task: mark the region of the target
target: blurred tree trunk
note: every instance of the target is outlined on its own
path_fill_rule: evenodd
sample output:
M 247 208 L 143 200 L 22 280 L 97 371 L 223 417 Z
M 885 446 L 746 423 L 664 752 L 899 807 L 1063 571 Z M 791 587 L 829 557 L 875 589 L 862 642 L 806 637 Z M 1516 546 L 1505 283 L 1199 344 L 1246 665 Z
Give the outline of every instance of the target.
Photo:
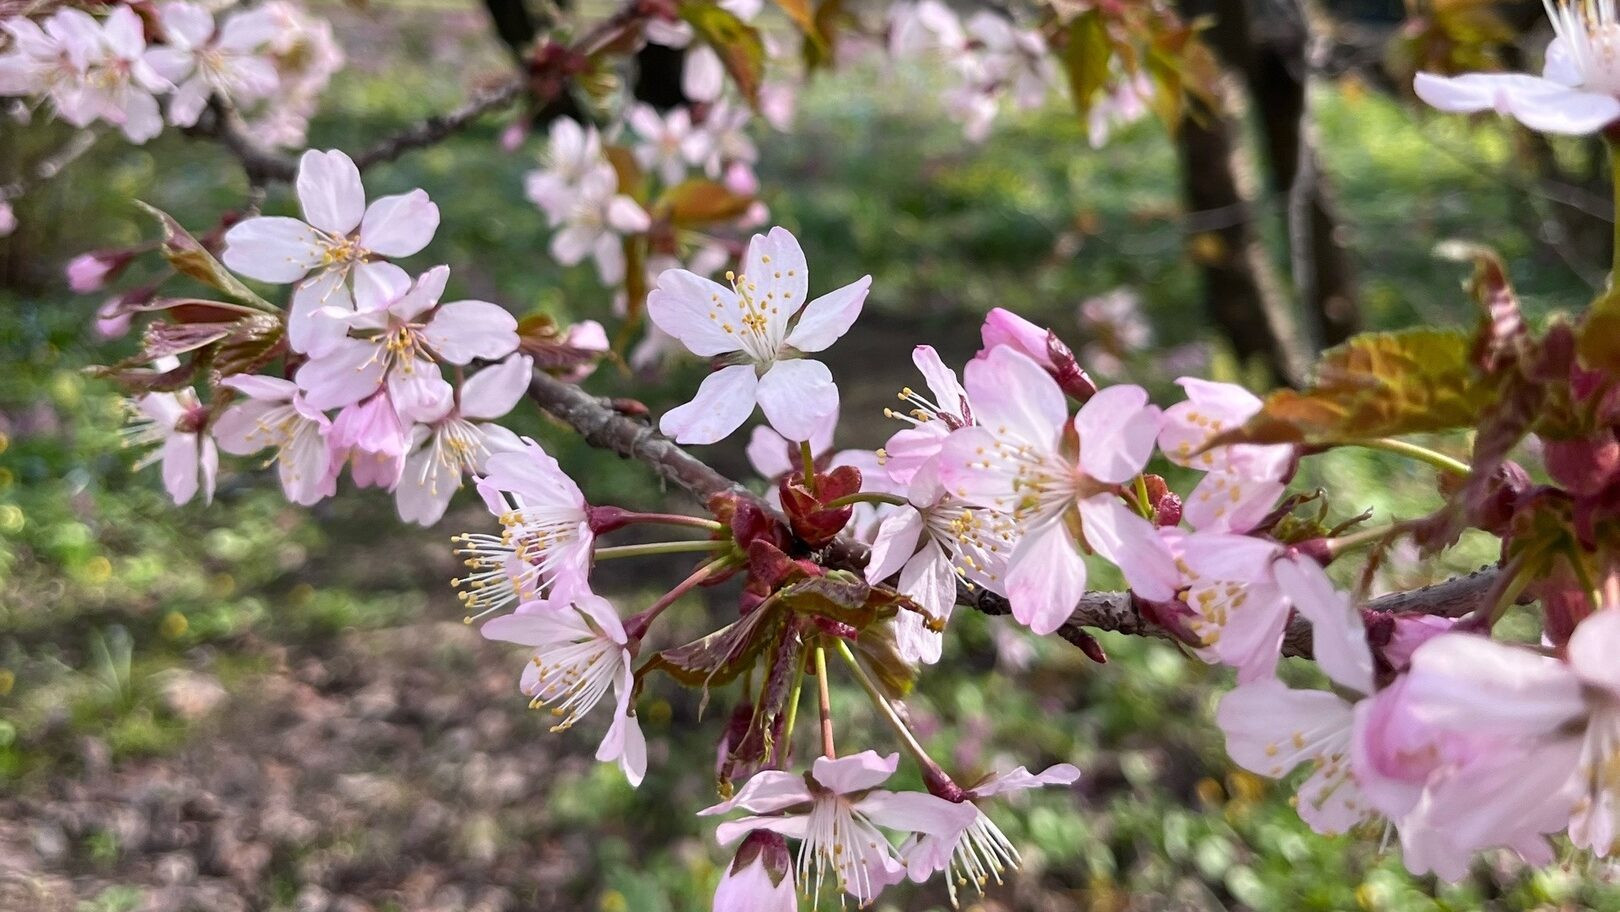
M 1238 178 L 1237 146 L 1232 139 L 1232 121 L 1224 112 L 1196 103 L 1190 117 L 1184 120 L 1177 135 L 1186 202 L 1193 224 L 1192 252 L 1202 271 L 1206 308 L 1244 364 L 1258 358 L 1278 384 L 1296 385 L 1301 381 L 1306 359 L 1289 306 L 1269 258 L 1254 229 L 1253 206 L 1241 191 Z M 1199 219 L 1207 220 L 1209 227 L 1199 230 Z

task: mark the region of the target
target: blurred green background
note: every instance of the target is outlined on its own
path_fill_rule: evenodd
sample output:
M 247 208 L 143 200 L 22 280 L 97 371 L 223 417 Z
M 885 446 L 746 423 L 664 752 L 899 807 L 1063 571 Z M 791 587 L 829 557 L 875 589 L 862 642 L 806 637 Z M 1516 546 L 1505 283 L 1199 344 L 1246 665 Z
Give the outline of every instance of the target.
M 252 460 L 232 462 L 213 506 L 174 508 L 120 446 L 118 394 L 81 370 L 129 352 L 129 340 L 101 344 L 86 329 L 99 299 L 69 295 L 59 269 L 73 253 L 153 236 L 129 200 L 145 199 L 200 230 L 246 196 L 235 162 L 207 144 L 168 134 L 143 149 L 105 139 L 63 177 L 19 202 L 21 229 L 0 248 L 0 492 L 0 908 L 22 910 L 587 910 L 646 912 L 705 908 L 726 856 L 693 811 L 710 802 L 717 717 L 699 718 L 697 696 L 654 685 L 642 706 L 653 770 L 639 791 L 593 760 L 596 727 L 553 736 L 514 686 L 524 656 L 461 624 L 448 535 L 492 526 L 467 492 L 433 531 L 398 524 L 387 496 L 349 490 L 310 511 L 288 506 Z M 1158 124 L 1138 123 L 1095 152 L 1066 108 L 1007 118 L 984 146 L 966 145 L 933 96 L 938 73 L 897 73 L 872 63 L 817 79 L 804 94 L 795 132 L 763 137 L 762 176 L 775 221 L 796 231 L 811 260 L 814 293 L 872 273 L 869 312 L 831 357 L 846 400 L 840 445 L 876 446 L 891 430 L 880 410 L 911 375 L 910 346 L 931 341 L 958 361 L 976 348 L 978 315 L 1007 305 L 1084 344 L 1077 304 L 1123 285 L 1139 293 L 1155 339 L 1117 372 L 1173 402 L 1176 371 L 1243 380 L 1205 324 L 1181 215 L 1173 150 Z M 1007 621 L 966 614 L 954 619 L 943 663 L 923 674 L 911 710 L 930 747 L 963 772 L 1070 761 L 1084 772 L 1074 790 L 1049 789 L 992 812 L 1024 854 L 1024 869 L 966 907 L 987 910 L 1303 910 L 1620 909 L 1609 875 L 1580 861 L 1537 873 L 1489 856 L 1458 886 L 1407 875 L 1381 829 L 1333 839 L 1314 836 L 1292 813 L 1289 786 L 1246 775 L 1227 762 L 1210 712 L 1231 677 L 1161 643 L 1103 636 L 1111 662 L 1094 666 L 1066 644 L 1029 638 Z M 1327 168 L 1337 183 L 1360 270 L 1366 319 L 1377 328 L 1472 321 L 1461 266 L 1430 256 L 1443 238 L 1485 239 L 1504 253 L 1533 313 L 1580 307 L 1591 287 L 1536 240 L 1535 197 L 1513 178 L 1510 138 L 1494 124 L 1420 118 L 1390 99 L 1347 84 L 1318 97 Z M 367 174 L 372 195 L 424 186 L 444 211 L 437 240 L 408 265 L 453 264 L 452 291 L 572 319 L 607 314 L 590 266 L 562 271 L 545 256 L 543 220 L 520 193 L 536 144 L 503 154 L 493 121 Z M 504 62 L 479 8 L 391 4 L 366 11 L 329 7 L 350 60 L 326 97 L 311 144 L 356 149 L 423 114 L 452 107 Z M 1374 454 L 1336 454 L 1309 462 L 1296 487 L 1327 486 L 1338 515 L 1412 516 L 1436 503 L 1428 470 Z M 586 449 L 521 407 L 514 424 L 544 441 L 596 502 L 690 509 L 633 465 Z M 598 582 L 629 613 L 679 576 L 682 562 L 605 567 Z M 643 396 L 656 411 L 683 399 L 700 374 L 692 365 L 651 389 L 604 367 L 590 387 Z M 60 145 L 67 131 L 39 123 L 4 128 L 6 168 Z M 1491 559 L 1488 542 L 1469 541 L 1447 565 L 1420 570 L 1395 559 L 1383 583 L 1410 585 Z M 846 744 L 893 748 L 854 693 L 841 690 Z M 725 591 L 681 607 L 669 636 L 696 635 L 732 610 Z M 938 884 L 890 890 L 878 909 L 945 909 Z M 748 474 L 738 445 L 704 453 L 733 475 Z M 280 187 L 265 206 L 278 214 L 293 205 Z

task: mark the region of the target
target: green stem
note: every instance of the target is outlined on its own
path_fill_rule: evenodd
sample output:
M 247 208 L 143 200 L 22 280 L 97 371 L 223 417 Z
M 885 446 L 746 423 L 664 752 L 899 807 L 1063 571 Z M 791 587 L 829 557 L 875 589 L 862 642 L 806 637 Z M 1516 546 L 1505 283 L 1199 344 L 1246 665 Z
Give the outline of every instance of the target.
M 800 452 L 806 489 L 813 497 L 816 493 L 816 477 L 815 460 L 809 441 L 800 441 Z
M 939 766 L 929 755 L 895 711 L 892 705 L 853 653 L 846 642 L 838 640 L 838 648 L 841 656 L 852 671 L 873 704 L 896 734 L 905 748 L 924 769 L 940 770 Z
M 815 668 L 818 680 L 818 689 L 823 755 L 830 759 L 836 759 L 837 755 L 833 735 L 833 724 L 831 715 L 830 694 L 826 661 L 824 647 L 818 643 L 814 648 L 814 656 Z
M 1467 463 L 1425 447 L 1407 441 L 1387 437 L 1349 441 L 1345 444 L 1386 451 L 1400 455 L 1426 463 L 1435 468 L 1464 478 L 1471 473 L 1471 468 Z
M 1532 581 L 1532 574 L 1525 571 L 1530 561 L 1522 554 L 1504 567 L 1503 572 L 1509 574 L 1508 580 L 1490 610 L 1487 631 L 1493 627 L 1517 601 L 1519 597 Z
M 1578 550 L 1578 546 L 1571 544 L 1566 552 L 1566 557 L 1580 584 L 1586 592 L 1590 604 L 1594 611 L 1602 608 L 1602 599 L 1597 586 L 1585 560 Z
M 904 506 L 910 504 L 907 499 L 900 496 L 877 492 L 857 492 L 852 494 L 837 498 L 822 505 L 822 509 L 831 510 L 840 508 L 863 502 L 868 503 Z
M 593 553 L 594 559 L 599 560 L 678 553 L 720 551 L 732 547 L 732 541 L 699 540 L 697 541 L 679 541 L 617 546 L 598 548 Z
M 802 653 L 796 659 L 797 665 L 789 697 L 781 745 L 776 748 L 777 757 L 784 761 L 789 758 L 802 694 L 802 687 L 805 670 Z
M 721 531 L 723 526 L 715 520 L 681 514 L 659 513 L 631 513 L 626 516 L 625 520 L 626 524 L 643 523 L 650 523 L 697 528 L 715 532 Z
M 1620 142 L 1606 134 L 1605 141 L 1608 148 L 1614 198 L 1613 243 L 1611 272 L 1609 280 L 1609 292 L 1615 291 L 1620 284 Z
M 1154 512 L 1149 499 L 1148 491 L 1144 475 L 1139 474 L 1135 479 L 1134 488 L 1139 511 L 1143 517 L 1152 520 Z
M 1330 554 L 1335 559 L 1356 548 L 1377 543 L 1388 538 L 1403 528 L 1404 523 L 1398 522 L 1360 531 L 1326 540 L 1326 544 Z

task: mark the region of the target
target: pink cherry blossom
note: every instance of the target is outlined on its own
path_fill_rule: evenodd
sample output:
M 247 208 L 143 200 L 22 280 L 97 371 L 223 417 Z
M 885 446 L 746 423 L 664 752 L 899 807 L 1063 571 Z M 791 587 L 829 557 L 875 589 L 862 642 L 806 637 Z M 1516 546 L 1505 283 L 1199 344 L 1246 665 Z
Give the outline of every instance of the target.
M 865 574 L 868 580 L 877 584 L 898 573 L 897 589 L 918 603 L 932 618 L 947 621 L 955 604 L 959 576 L 970 586 L 981 586 L 1002 594 L 1007 558 L 1016 545 L 1011 521 L 992 510 L 973 507 L 950 495 L 939 481 L 932 462 L 914 476 L 906 496 L 910 506 L 891 512 L 878 528 Z M 897 645 L 902 656 L 909 661 L 931 664 L 940 659 L 943 634 L 929 629 L 923 617 L 910 610 L 897 614 Z
M 1178 582 L 1171 553 L 1151 524 L 1126 506 L 1116 491 L 1144 468 L 1158 433 L 1159 413 L 1139 386 L 1113 386 L 1099 392 L 1070 421 L 1063 392 L 1041 366 L 1011 346 L 998 346 L 966 368 L 964 385 L 980 425 L 953 432 L 938 457 L 939 479 L 955 498 L 1007 515 L 1018 543 L 1008 559 L 1005 587 L 1014 617 L 1037 633 L 1052 633 L 1066 620 L 1086 590 L 1087 568 L 1074 532 L 1078 525 L 1089 547 L 1120 568 L 1134 590 L 1151 601 L 1171 598 Z
M 107 281 L 126 265 L 133 255 L 125 251 L 93 251 L 74 257 L 64 269 L 71 290 L 76 293 L 85 294 L 97 291 L 105 287 Z
M 1192 581 L 1185 600 L 1194 614 L 1188 626 L 1205 640 L 1209 657 L 1239 669 L 1239 680 L 1247 682 L 1269 677 L 1275 667 L 1291 608 L 1312 622 L 1313 654 L 1325 671 L 1346 686 L 1364 692 L 1372 691 L 1372 659 L 1360 614 L 1350 595 L 1336 588 L 1319 564 L 1307 557 L 1289 552 L 1276 542 L 1233 534 L 1195 533 L 1182 541 L 1182 562 Z
M 1088 141 L 1093 149 L 1104 147 L 1115 128 L 1133 123 L 1145 117 L 1150 110 L 1148 105 L 1154 95 L 1154 87 L 1146 71 L 1140 71 L 1132 75 L 1117 72 L 1114 77 L 1114 87 L 1093 101 L 1087 122 Z
M 380 198 L 367 205 L 358 169 L 344 152 L 309 150 L 301 158 L 295 186 L 305 219 L 260 216 L 242 221 L 227 231 L 222 259 L 229 268 L 251 278 L 278 284 L 296 283 L 288 323 L 288 342 L 295 351 L 319 357 L 340 343 L 345 325 L 330 316 L 354 310 L 354 294 L 375 293 L 390 283 L 389 264 L 377 262 L 378 258 L 411 256 L 427 246 L 439 224 L 439 210 L 422 190 Z M 356 292 L 348 288 L 352 277 Z
M 923 376 L 932 398 L 921 395 L 908 386 L 900 391 L 898 398 L 909 407 L 902 411 L 885 409 L 884 415 L 913 425 L 892 435 L 884 448 L 884 466 L 891 478 L 902 485 L 909 484 L 919 471 L 933 462 L 951 431 L 974 423 L 973 412 L 966 391 L 958 381 L 956 373 L 945 365 L 932 346 L 920 345 L 913 350 L 913 361 Z
M 98 55 L 103 38 L 101 25 L 84 10 L 65 7 L 57 10 L 40 25 L 24 17 L 12 17 L 0 24 L 11 39 L 10 46 L 0 53 L 0 95 L 48 97 L 59 118 L 77 127 L 87 127 L 98 115 L 87 94 L 86 79 L 92 57 Z
M 758 160 L 758 150 L 747 129 L 752 120 L 752 111 L 747 106 L 723 101 L 712 106 L 701 127 L 707 144 L 707 155 L 703 162 L 704 169 L 710 177 L 718 177 L 735 165 L 750 166 Z M 732 186 L 738 192 L 745 192 L 740 188 Z
M 1620 117 L 1620 63 L 1614 51 L 1620 39 L 1620 22 L 1614 0 L 1544 0 L 1556 37 L 1548 47 L 1542 76 L 1514 73 L 1472 73 L 1451 77 L 1419 72 L 1413 84 L 1417 95 L 1431 105 L 1446 112 L 1471 113 L 1492 110 L 1515 119 L 1531 129 L 1546 133 L 1584 135 L 1595 133 Z
M 221 449 L 233 455 L 246 456 L 267 447 L 276 447 L 275 459 L 283 489 L 289 501 L 307 506 L 335 493 L 336 472 L 332 470 L 330 453 L 326 437 L 331 425 L 325 415 L 307 405 L 292 382 L 269 376 L 238 374 L 224 378 L 220 384 L 248 397 L 226 409 L 215 423 L 212 432 Z
M 208 413 L 190 388 L 174 392 L 154 392 L 137 397 L 131 402 L 132 419 L 125 431 L 126 445 L 134 447 L 155 447 L 136 464 L 137 470 L 160 461 L 164 487 L 176 505 L 182 505 L 190 501 L 201 489 L 205 502 L 212 502 L 218 466 L 218 451 L 213 438 L 202 430 Z M 156 364 L 159 371 L 172 369 L 178 363 L 167 359 Z
M 617 285 L 624 280 L 626 264 L 622 236 L 645 232 L 651 225 L 650 217 L 634 199 L 618 191 L 618 177 L 612 166 L 604 163 L 586 172 L 576 186 L 572 200 L 558 221 L 559 230 L 553 235 L 550 246 L 551 255 L 564 265 L 580 264 L 587 256 L 594 258 L 600 279 L 607 285 Z
M 768 426 L 760 425 L 753 428 L 745 453 L 752 467 L 759 477 L 771 483 L 774 493 L 774 483 L 790 473 L 802 470 L 802 459 L 799 443 L 788 440 Z M 837 425 L 836 412 L 815 429 L 808 441 L 813 459 L 820 461 L 830 452 Z
M 495 453 L 486 458 L 484 475 L 477 486 L 489 510 L 498 517 L 503 529 L 500 535 L 466 534 L 456 537 L 469 572 L 456 583 L 466 610 L 473 616 L 488 615 L 516 602 L 543 598 L 563 602 L 587 591 L 594 541 L 585 499 L 577 486 L 539 445 L 525 438 L 521 451 Z
M 797 912 L 799 906 L 796 893 L 791 856 L 782 835 L 765 830 L 756 830 L 742 840 L 732 862 L 728 865 L 716 890 L 712 907 L 713 912 Z
M 1216 720 L 1226 735 L 1228 753 L 1242 767 L 1265 777 L 1280 778 L 1302 764 L 1312 770 L 1299 789 L 1296 809 L 1303 820 L 1320 834 L 1341 834 L 1375 813 L 1361 792 L 1349 761 L 1353 712 L 1351 703 L 1332 692 L 1313 690 L 1294 690 L 1271 678 L 1245 683 L 1222 697 Z
M 1614 657 L 1620 653 L 1620 610 L 1609 608 L 1595 612 L 1577 627 L 1561 660 L 1468 634 L 1451 633 L 1434 638 L 1414 652 L 1407 688 L 1413 714 L 1426 722 L 1461 733 L 1505 737 L 1529 747 L 1539 773 L 1504 785 L 1506 792 L 1492 795 L 1492 803 L 1537 819 L 1539 832 L 1564 817 L 1573 842 L 1600 855 L 1609 853 L 1620 835 L 1615 815 L 1620 811 L 1620 785 L 1610 773 L 1620 762 L 1620 673 Z
M 753 815 L 720 824 L 716 836 L 725 845 L 759 829 L 800 840 L 797 868 L 798 883 L 808 896 L 817 896 L 829 878 L 862 905 L 872 902 L 881 891 L 905 878 L 906 868 L 879 827 L 952 839 L 976 820 L 978 810 L 968 803 L 957 804 L 925 793 L 885 791 L 877 788 L 897 770 L 898 753 L 883 757 L 869 750 L 837 759 L 817 757 L 808 776 L 771 769 L 755 774 L 728 800 L 698 812 L 704 816 L 724 814 L 740 807 Z
M 417 424 L 413 430 L 412 452 L 405 458 L 403 473 L 394 492 L 400 518 L 428 527 L 441 519 L 451 499 L 467 474 L 482 474 L 490 456 L 496 452 L 523 450 L 523 444 L 516 434 L 493 422 L 508 413 L 524 395 L 532 378 L 533 358 L 519 354 L 477 371 L 462 385 L 455 406 L 443 417 L 429 424 Z
M 1292 470 L 1296 450 L 1291 445 L 1234 445 L 1204 448 L 1218 434 L 1240 426 L 1262 407 L 1259 398 L 1235 385 L 1184 377 L 1178 380 L 1189 398 L 1166 409 L 1158 446 L 1173 463 L 1207 472 L 1184 502 L 1184 517 L 1194 529 L 1210 532 L 1247 532 L 1268 515 L 1285 488 L 1284 479 Z
M 846 332 L 860 312 L 870 285 L 870 276 L 810 301 L 805 256 L 793 234 L 775 227 L 766 235 L 754 235 L 744 259 L 744 274 L 735 276 L 730 289 L 683 269 L 664 272 L 648 298 L 647 311 L 653 322 L 683 343 L 692 353 L 705 357 L 725 356 L 746 362 L 723 367 L 705 379 L 693 400 L 664 414 L 659 428 L 682 443 L 714 443 L 741 427 L 758 404 L 773 428 L 791 441 L 809 440 L 838 406 L 838 391 L 825 364 L 798 356 L 825 350 Z
M 500 306 L 480 301 L 439 302 L 450 274 L 447 266 L 434 267 L 412 283 L 404 271 L 390 264 L 376 264 L 357 286 L 354 311 L 328 313 L 331 322 L 355 333 L 335 340 L 300 368 L 295 378 L 311 405 L 323 410 L 357 402 L 385 386 L 402 419 L 424 422 L 438 421 L 451 406 L 452 389 L 444 379 L 436 362 L 465 365 L 476 359 L 495 360 L 510 354 L 518 346 L 517 321 Z
M 330 22 L 314 17 L 297 4 L 286 0 L 269 0 L 258 8 L 273 20 L 275 29 L 267 49 L 269 57 L 277 71 L 278 89 L 248 118 L 248 130 L 269 146 L 296 148 L 304 146 L 309 122 L 331 78 L 345 64 L 345 57 L 337 42 Z
M 15 232 L 18 224 L 13 207 L 9 202 L 0 199 L 0 237 L 6 237 Z
M 633 687 L 632 656 L 623 625 L 609 602 L 591 593 L 580 593 L 570 601 L 531 602 L 521 606 L 517 612 L 487 621 L 480 630 L 485 638 L 533 647 L 534 653 L 519 681 L 522 692 L 532 698 L 531 707 L 548 707 L 560 721 L 551 728 L 554 732 L 567 730 L 588 713 L 612 690 L 616 698 L 614 719 L 596 754 L 599 761 L 618 763 L 633 787 L 640 784 L 646 771 L 646 745 L 631 703 Z
M 152 48 L 145 57 L 157 72 L 178 87 L 168 103 L 169 122 L 185 128 L 195 124 L 212 96 L 239 106 L 266 98 L 276 91 L 279 79 L 274 65 L 263 51 L 278 27 L 273 14 L 261 8 L 232 13 L 216 30 L 213 14 L 204 5 L 176 0 L 158 8 L 165 46 Z
M 172 90 L 174 86 L 146 61 L 147 48 L 142 21 L 134 9 L 127 6 L 116 6 L 101 23 L 99 40 L 89 54 L 78 100 L 88 110 L 107 122 L 119 127 L 126 139 L 140 145 L 161 132 L 163 123 L 159 106 L 154 94 Z
M 662 115 L 647 103 L 637 102 L 625 111 L 625 119 L 640 140 L 632 147 L 635 158 L 643 171 L 657 174 L 666 185 L 677 185 L 686 175 L 688 169 L 703 162 L 709 153 L 710 137 L 705 131 L 693 125 L 690 110 L 679 106 Z
M 1017 868 L 1021 860 L 1019 852 L 982 808 L 982 803 L 995 797 L 1050 785 L 1069 785 L 1079 779 L 1081 771 L 1069 764 L 1059 764 L 1033 775 L 1021 766 L 1009 772 L 994 774 L 967 792 L 968 801 L 977 813 L 973 822 L 954 836 L 918 835 L 908 840 L 901 850 L 910 878 L 917 883 L 924 882 L 935 873 L 943 871 L 952 907 L 958 904 L 956 889 L 958 883 L 972 883 L 982 894 L 991 878 L 999 885 L 1006 870 Z
M 354 483 L 361 488 L 374 486 L 392 490 L 400 480 L 403 471 L 405 454 L 411 442 L 409 430 L 402 422 L 386 391 L 381 391 L 359 402 L 344 406 L 333 420 L 327 436 L 334 471 L 339 470 L 345 461 L 349 462 Z
M 558 117 L 550 126 L 542 168 L 529 172 L 525 180 L 526 196 L 546 214 L 551 225 L 556 226 L 564 220 L 577 197 L 578 188 L 588 174 L 598 170 L 607 162 L 603 154 L 601 138 L 594 127 L 583 127 L 572 118 Z

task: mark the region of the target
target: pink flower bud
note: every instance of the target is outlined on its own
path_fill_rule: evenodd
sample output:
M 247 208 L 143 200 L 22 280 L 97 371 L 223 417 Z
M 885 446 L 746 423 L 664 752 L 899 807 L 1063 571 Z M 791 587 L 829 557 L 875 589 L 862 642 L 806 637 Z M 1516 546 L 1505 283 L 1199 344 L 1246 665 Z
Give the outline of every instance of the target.
M 713 912 L 797 912 L 798 902 L 795 894 L 792 859 L 785 840 L 781 835 L 765 830 L 753 830 L 741 843 L 733 861 L 722 878 L 714 897 Z
M 98 291 L 126 267 L 133 258 L 133 252 L 126 250 L 90 251 L 73 258 L 66 267 L 65 272 L 70 287 L 74 292 L 83 294 Z
M 0 201 L 0 237 L 7 237 L 16 230 L 18 223 L 12 206 L 8 202 Z

